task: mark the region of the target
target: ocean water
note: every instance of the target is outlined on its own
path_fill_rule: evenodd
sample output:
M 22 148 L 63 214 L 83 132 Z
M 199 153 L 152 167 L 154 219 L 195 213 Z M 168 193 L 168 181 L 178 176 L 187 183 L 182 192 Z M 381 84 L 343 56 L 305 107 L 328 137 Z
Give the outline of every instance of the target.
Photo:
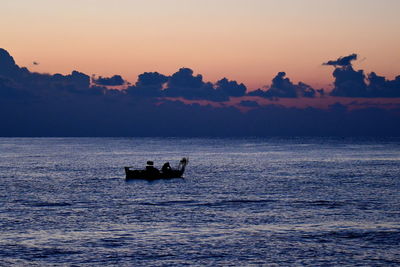
M 342 139 L 326 138 L 206 139 L 145 138 L 0 138 L 0 266 L 206 266 L 400 266 L 400 139 Z M 163 180 L 153 182 L 141 181 L 125 182 L 123 166 L 142 168 L 147 160 L 154 160 L 158 168 L 167 160 L 174 166 L 183 156 L 191 158 L 183 179 Z

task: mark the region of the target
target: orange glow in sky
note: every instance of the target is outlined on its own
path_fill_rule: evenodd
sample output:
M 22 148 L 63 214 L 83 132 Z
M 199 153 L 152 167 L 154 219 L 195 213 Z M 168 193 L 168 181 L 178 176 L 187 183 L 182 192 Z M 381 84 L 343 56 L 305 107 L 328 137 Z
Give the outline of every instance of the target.
M 135 82 L 137 75 L 146 71 L 156 71 L 169 75 L 183 67 L 190 67 L 198 74 L 203 74 L 205 80 L 214 82 L 223 77 L 245 83 L 251 90 L 268 84 L 278 71 L 285 71 L 293 82 L 303 81 L 317 87 L 328 87 L 332 80 L 332 68 L 321 66 L 322 62 L 357 52 L 361 56 L 354 68 L 374 71 L 391 79 L 400 73 L 400 20 L 398 15 L 400 0 L 338 0 L 332 1 L 310 0 L 124 0 L 117 1 L 99 0 L 38 0 L 34 1 L 4 0 L 0 12 L 1 38 L 0 47 L 7 49 L 19 65 L 28 67 L 32 71 L 55 73 L 68 73 L 74 70 L 104 76 L 119 74 L 131 82 Z M 33 61 L 37 61 L 40 65 L 33 65 Z

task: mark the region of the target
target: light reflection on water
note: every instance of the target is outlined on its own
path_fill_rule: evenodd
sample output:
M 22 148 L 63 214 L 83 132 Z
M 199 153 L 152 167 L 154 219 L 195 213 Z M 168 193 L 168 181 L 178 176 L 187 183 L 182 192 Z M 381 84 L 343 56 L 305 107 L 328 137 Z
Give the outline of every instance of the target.
M 400 240 L 400 152 L 398 139 L 377 140 L 315 139 L 300 138 L 288 139 L 205 139 L 145 138 L 1 138 L 0 143 L 0 265 L 44 265 L 67 264 L 83 266 L 112 265 L 126 266 L 139 265 L 229 265 L 233 266 L 254 264 L 303 265 L 399 265 L 398 244 Z M 123 166 L 142 167 L 148 159 L 153 159 L 158 167 L 167 160 L 174 165 L 182 156 L 189 156 L 190 162 L 184 179 L 151 182 L 143 181 L 125 182 Z

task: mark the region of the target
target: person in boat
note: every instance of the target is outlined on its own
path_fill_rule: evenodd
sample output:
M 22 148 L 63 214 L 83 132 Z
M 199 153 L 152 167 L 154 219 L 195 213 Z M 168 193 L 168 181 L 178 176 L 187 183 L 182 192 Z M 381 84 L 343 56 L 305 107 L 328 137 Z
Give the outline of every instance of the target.
M 163 166 L 161 170 L 163 174 L 164 173 L 167 173 L 171 171 L 172 169 L 169 162 L 166 162 Z
M 147 175 L 152 176 L 158 176 L 160 173 L 158 169 L 154 167 L 154 162 L 152 161 L 147 161 L 146 171 Z

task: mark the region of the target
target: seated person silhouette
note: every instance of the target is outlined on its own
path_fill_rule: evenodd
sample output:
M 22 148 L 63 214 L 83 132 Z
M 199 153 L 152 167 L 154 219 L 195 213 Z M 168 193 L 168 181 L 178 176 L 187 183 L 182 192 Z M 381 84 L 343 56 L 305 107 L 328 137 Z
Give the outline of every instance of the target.
M 147 161 L 146 171 L 147 175 L 153 177 L 154 175 L 154 177 L 159 175 L 160 173 L 158 169 L 154 167 L 154 162 L 152 161 Z
M 171 171 L 172 169 L 169 162 L 166 162 L 163 166 L 161 170 L 163 174 L 164 173 L 167 173 Z

